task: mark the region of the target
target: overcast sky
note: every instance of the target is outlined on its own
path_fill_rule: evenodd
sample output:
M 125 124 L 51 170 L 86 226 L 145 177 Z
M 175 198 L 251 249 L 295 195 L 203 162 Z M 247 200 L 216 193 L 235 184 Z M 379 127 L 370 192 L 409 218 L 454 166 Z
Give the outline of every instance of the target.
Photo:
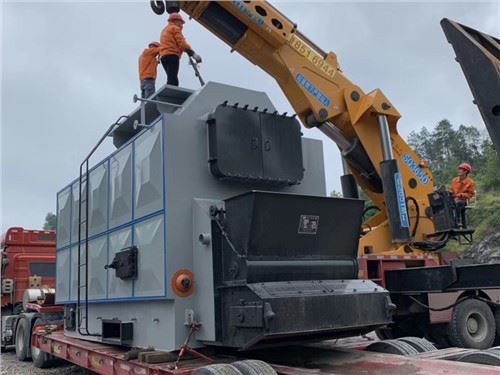
M 121 115 L 130 113 L 135 107 L 131 96 L 139 92 L 137 57 L 147 43 L 158 39 L 167 17 L 153 14 L 147 2 L 34 2 L 2 1 L 1 71 L 1 177 L 1 230 L 16 225 L 34 229 L 41 228 L 46 212 L 55 211 L 56 192 L 77 176 L 80 163 L 111 123 Z M 432 127 L 441 119 L 447 118 L 456 126 L 462 124 L 475 126 L 482 130 L 484 126 L 459 66 L 439 24 L 440 18 L 447 17 L 496 36 L 500 35 L 500 2 L 444 2 L 440 3 L 378 2 L 355 3 L 351 2 L 280 2 L 275 5 L 298 25 L 299 29 L 324 50 L 335 51 L 346 76 L 367 91 L 380 87 L 403 116 L 399 123 L 399 131 L 404 137 L 423 126 Z M 205 79 L 267 92 L 279 111 L 293 112 L 283 94 L 271 77 L 235 53 L 231 53 L 226 45 L 192 20 L 185 25 L 185 35 L 195 50 L 203 57 L 202 74 Z M 341 167 L 337 148 L 316 130 L 305 131 L 307 136 L 324 139 L 328 191 L 340 189 L 339 179 Z M 181 63 L 180 86 L 192 88 L 200 87 L 184 57 Z M 95 160 L 99 160 L 114 148 L 109 142 Z M 157 87 L 167 79 L 160 67 Z

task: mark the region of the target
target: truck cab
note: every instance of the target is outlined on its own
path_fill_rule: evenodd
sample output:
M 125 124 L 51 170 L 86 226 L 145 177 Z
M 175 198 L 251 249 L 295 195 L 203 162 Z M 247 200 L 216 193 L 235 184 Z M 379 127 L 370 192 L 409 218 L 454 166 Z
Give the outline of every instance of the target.
M 2 319 L 1 344 L 2 350 L 13 343 L 15 323 L 18 315 L 24 312 L 27 303 L 38 301 L 45 291 L 55 288 L 55 270 L 56 254 L 55 231 L 43 230 L 30 230 L 19 227 L 10 227 L 2 237 L 0 245 L 1 265 L 1 307 Z

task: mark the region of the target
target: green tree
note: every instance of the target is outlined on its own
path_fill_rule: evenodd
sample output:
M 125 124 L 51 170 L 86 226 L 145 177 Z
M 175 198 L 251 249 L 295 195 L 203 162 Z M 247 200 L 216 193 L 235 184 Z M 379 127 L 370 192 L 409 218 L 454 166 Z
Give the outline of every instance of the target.
M 459 163 L 466 162 L 472 164 L 474 170 L 478 171 L 483 168 L 485 161 L 484 147 L 485 143 L 484 137 L 474 126 L 469 126 L 461 125 L 455 130 L 452 124 L 447 120 L 443 118 L 431 131 L 424 127 L 419 131 L 410 133 L 408 140 L 409 145 L 425 160 L 428 162 L 434 177 L 434 184 L 438 187 L 443 186 L 447 187 L 452 179 L 456 174 L 456 168 Z
M 373 202 L 367 194 L 362 190 L 361 189 L 359 196 L 360 199 L 364 200 L 364 209 L 363 222 L 367 221 L 369 219 L 379 213 L 380 211 L 374 204 Z
M 478 170 L 478 178 L 477 176 L 478 188 L 483 192 L 500 192 L 500 159 L 498 155 L 495 151 L 491 142 L 490 142 L 484 146 L 484 162 L 482 166 Z
M 331 191 L 329 196 L 332 197 L 340 198 L 343 197 L 342 193 L 335 190 L 333 190 Z
M 51 212 L 48 212 L 45 217 L 45 222 L 43 226 L 43 229 L 46 230 L 56 230 L 57 217 L 58 216 Z
M 486 193 L 480 196 L 474 209 L 470 210 L 468 214 L 472 227 L 476 229 L 474 234 L 475 242 L 478 242 L 487 235 L 493 233 L 500 231 L 500 196 L 498 194 Z
M 461 125 L 455 129 L 448 120 L 441 120 L 432 130 L 424 127 L 419 131 L 411 133 L 408 139 L 408 143 L 423 159 L 427 161 L 434 175 L 434 182 L 437 187 L 443 186 L 448 187 L 451 179 L 456 175 L 456 166 L 462 162 L 469 162 L 473 168 L 472 176 L 476 183 L 478 193 L 476 207 L 467 211 L 470 224 L 475 229 L 474 238 L 475 243 L 479 242 L 488 234 L 500 231 L 500 159 L 493 147 L 491 140 L 472 126 Z M 455 250 L 464 250 L 459 245 L 455 245 Z M 453 247 L 453 242 L 447 245 Z
M 480 168 L 480 164 L 482 163 L 483 159 L 482 148 L 483 138 L 480 133 L 478 129 L 472 126 L 460 125 L 456 133 L 457 148 L 455 156 L 458 160 L 468 160 L 476 166 L 476 168 Z

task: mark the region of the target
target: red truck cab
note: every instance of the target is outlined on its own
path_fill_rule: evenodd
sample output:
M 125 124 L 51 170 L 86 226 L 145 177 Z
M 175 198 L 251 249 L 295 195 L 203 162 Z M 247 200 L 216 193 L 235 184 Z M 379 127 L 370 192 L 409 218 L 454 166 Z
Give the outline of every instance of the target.
M 55 231 L 43 230 L 30 230 L 19 227 L 10 227 L 2 237 L 0 246 L 1 262 L 1 301 L 2 315 L 6 314 L 19 313 L 22 307 L 23 296 L 26 289 L 36 287 L 55 288 L 56 246 L 56 235 Z
M 37 302 L 41 298 L 46 299 L 46 293 L 52 294 L 55 287 L 56 261 L 56 231 L 36 230 L 28 230 L 21 227 L 10 227 L 1 238 L 0 246 L 1 268 L 1 322 L 0 331 L 2 352 L 15 342 L 18 319 L 28 312 L 25 308 L 31 302 Z M 30 331 L 26 329 L 20 343 L 28 343 Z M 29 355 L 27 345 L 23 344 L 23 350 L 25 357 Z

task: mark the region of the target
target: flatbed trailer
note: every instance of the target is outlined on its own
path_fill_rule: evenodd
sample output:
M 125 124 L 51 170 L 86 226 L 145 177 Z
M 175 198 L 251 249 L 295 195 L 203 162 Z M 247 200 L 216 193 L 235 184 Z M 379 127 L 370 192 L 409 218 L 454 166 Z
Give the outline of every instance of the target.
M 391 339 L 407 336 L 429 337 L 440 348 L 455 346 L 462 346 L 471 348 L 484 349 L 500 342 L 500 271 L 500 264 L 457 264 L 439 265 L 432 256 L 378 256 L 372 255 L 358 258 L 360 278 L 372 280 L 391 292 L 391 298 L 398 308 L 393 317 L 395 322 L 376 331 L 380 339 Z M 474 301 L 466 306 L 460 306 L 468 300 Z M 455 333 L 451 334 L 451 327 Z
M 391 338 L 400 336 L 415 335 L 430 337 L 442 347 L 451 345 L 481 348 L 489 347 L 492 342 L 500 343 L 500 264 L 466 265 L 445 264 L 442 258 L 436 263 L 437 258 L 432 256 L 414 256 L 409 254 L 404 256 L 386 256 L 368 255 L 359 258 L 360 278 L 371 279 L 390 291 L 392 300 L 398 306 L 394 318 L 395 322 L 379 331 L 381 338 Z M 474 98 L 498 154 L 500 154 L 500 107 L 497 102 L 500 95 L 500 51 L 498 38 L 445 18 L 440 22 L 449 44 L 451 44 L 469 85 Z M 434 237 L 448 236 L 456 239 L 461 243 L 471 243 L 474 230 L 470 228 L 457 228 L 448 220 L 441 218 Z
M 282 375 L 311 374 L 319 375 L 348 374 L 453 374 L 457 375 L 464 374 L 487 375 L 500 374 L 500 367 L 460 362 L 453 360 L 476 350 L 460 348 L 451 348 L 409 356 L 370 352 L 362 349 L 373 341 L 366 340 L 345 345 L 330 341 L 313 344 L 301 344 L 270 350 L 261 350 L 244 353 L 240 352 L 217 352 L 212 349 L 204 351 L 206 358 L 187 357 L 181 361 L 176 369 L 176 354 L 172 354 L 172 359 L 162 363 L 145 363 L 135 359 L 127 360 L 129 349 L 66 337 L 61 329 L 50 330 L 45 326 L 35 326 L 32 341 L 33 346 L 50 355 L 67 361 L 98 374 L 107 375 L 188 375 L 204 366 L 213 363 L 231 363 L 249 358 L 262 360 L 271 364 L 276 373 Z

